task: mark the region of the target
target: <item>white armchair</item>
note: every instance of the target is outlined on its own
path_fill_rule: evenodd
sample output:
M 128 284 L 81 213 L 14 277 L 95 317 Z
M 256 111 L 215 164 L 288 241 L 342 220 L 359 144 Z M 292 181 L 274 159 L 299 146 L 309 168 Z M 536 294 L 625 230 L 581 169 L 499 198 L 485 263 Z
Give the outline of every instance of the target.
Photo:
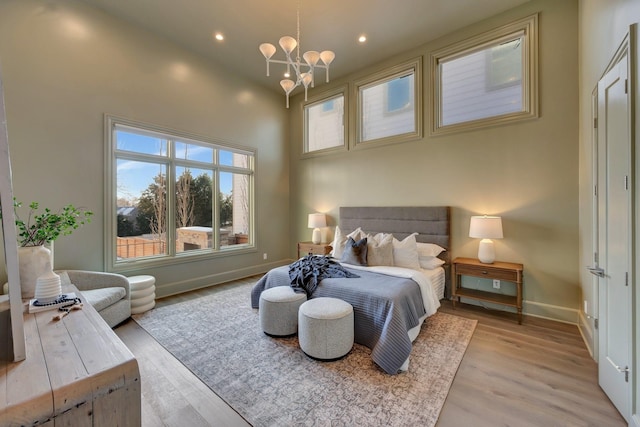
M 131 302 L 129 282 L 125 276 L 113 273 L 100 272 L 77 270 L 67 270 L 63 271 L 57 271 L 61 278 L 61 285 L 74 284 L 85 298 L 87 302 L 91 304 L 106 322 L 112 328 L 125 320 L 131 316 Z

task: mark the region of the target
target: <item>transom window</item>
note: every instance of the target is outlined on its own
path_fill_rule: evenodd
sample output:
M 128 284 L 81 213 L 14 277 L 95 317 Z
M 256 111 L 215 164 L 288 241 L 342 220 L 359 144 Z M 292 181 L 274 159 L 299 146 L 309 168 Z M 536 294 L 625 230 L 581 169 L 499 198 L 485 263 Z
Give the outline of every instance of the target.
M 304 143 L 303 154 L 307 154 L 323 152 L 331 152 L 346 148 L 345 125 L 345 98 L 344 89 L 340 87 L 339 91 L 321 95 L 311 100 L 304 105 Z
M 114 269 L 135 262 L 164 262 L 181 257 L 203 256 L 250 247 L 253 241 L 253 184 L 254 152 L 200 140 L 175 132 L 108 117 L 107 122 L 111 156 L 107 192 L 110 196 L 107 211 L 109 263 Z
M 435 77 L 433 91 L 434 95 L 432 133 L 436 134 L 487 126 L 500 123 L 537 117 L 537 14 L 522 20 L 474 38 L 453 45 L 433 53 L 431 61 Z
M 357 102 L 356 146 L 361 144 L 401 142 L 421 137 L 421 78 L 421 59 L 416 59 L 382 71 L 359 81 L 355 82 Z

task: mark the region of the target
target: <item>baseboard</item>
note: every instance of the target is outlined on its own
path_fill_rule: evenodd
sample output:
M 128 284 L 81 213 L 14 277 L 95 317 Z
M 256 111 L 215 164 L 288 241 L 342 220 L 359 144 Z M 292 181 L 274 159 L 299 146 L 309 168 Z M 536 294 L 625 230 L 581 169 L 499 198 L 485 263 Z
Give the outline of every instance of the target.
M 594 345 L 595 341 L 594 336 L 594 331 L 589 319 L 585 316 L 584 312 L 580 311 L 579 314 L 579 319 L 578 328 L 581 335 L 589 353 L 591 357 L 595 360 L 595 356 Z
M 523 303 L 523 311 L 526 315 L 576 325 L 578 325 L 579 315 L 579 310 L 565 307 L 525 300 Z
M 156 286 L 156 298 L 161 298 L 207 287 L 245 278 L 251 276 L 265 273 L 274 268 L 290 264 L 292 260 L 284 260 L 262 264 L 245 268 L 222 272 L 175 282 L 165 283 Z
M 640 414 L 633 414 L 631 418 L 630 426 L 635 427 L 640 427 Z

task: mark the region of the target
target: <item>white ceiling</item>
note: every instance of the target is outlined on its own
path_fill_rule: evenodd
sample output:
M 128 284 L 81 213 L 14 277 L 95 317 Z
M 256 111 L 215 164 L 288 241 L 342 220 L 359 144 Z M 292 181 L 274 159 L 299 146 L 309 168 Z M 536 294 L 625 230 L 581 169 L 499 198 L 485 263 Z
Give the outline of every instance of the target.
M 332 78 L 339 77 L 420 45 L 473 23 L 524 3 L 529 0 L 317 0 L 300 2 L 301 52 L 309 50 L 332 50 L 337 54 L 329 72 Z M 258 49 L 260 43 L 269 42 L 277 46 L 279 38 L 285 35 L 296 36 L 296 0 L 85 0 L 84 1 L 169 39 L 196 53 L 209 58 L 265 87 L 280 91 L 278 73 L 280 65 L 273 64 L 271 77 L 266 77 L 264 58 Z M 219 43 L 212 37 L 215 32 L 222 32 L 226 39 Z M 368 40 L 364 45 L 357 42 L 359 34 L 366 34 Z M 274 59 L 283 59 L 284 55 L 279 47 Z

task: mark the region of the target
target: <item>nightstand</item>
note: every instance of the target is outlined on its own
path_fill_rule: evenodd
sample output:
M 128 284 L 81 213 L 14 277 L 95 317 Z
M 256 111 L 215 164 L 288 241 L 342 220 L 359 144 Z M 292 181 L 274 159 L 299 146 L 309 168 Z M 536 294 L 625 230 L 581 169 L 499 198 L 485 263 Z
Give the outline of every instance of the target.
M 476 259 L 466 258 L 456 258 L 452 264 L 452 276 L 453 280 L 452 293 L 453 308 L 455 309 L 456 299 L 459 303 L 461 297 L 484 301 L 517 308 L 518 318 L 518 324 L 522 323 L 523 264 L 503 262 L 495 262 L 491 264 L 485 264 Z M 461 275 L 501 280 L 516 283 L 516 296 L 495 293 L 481 290 L 471 289 L 461 287 Z
M 308 254 L 319 255 L 326 255 L 330 253 L 332 249 L 332 245 L 325 243 L 315 244 L 311 242 L 299 242 L 297 246 L 298 258 L 299 258 Z

